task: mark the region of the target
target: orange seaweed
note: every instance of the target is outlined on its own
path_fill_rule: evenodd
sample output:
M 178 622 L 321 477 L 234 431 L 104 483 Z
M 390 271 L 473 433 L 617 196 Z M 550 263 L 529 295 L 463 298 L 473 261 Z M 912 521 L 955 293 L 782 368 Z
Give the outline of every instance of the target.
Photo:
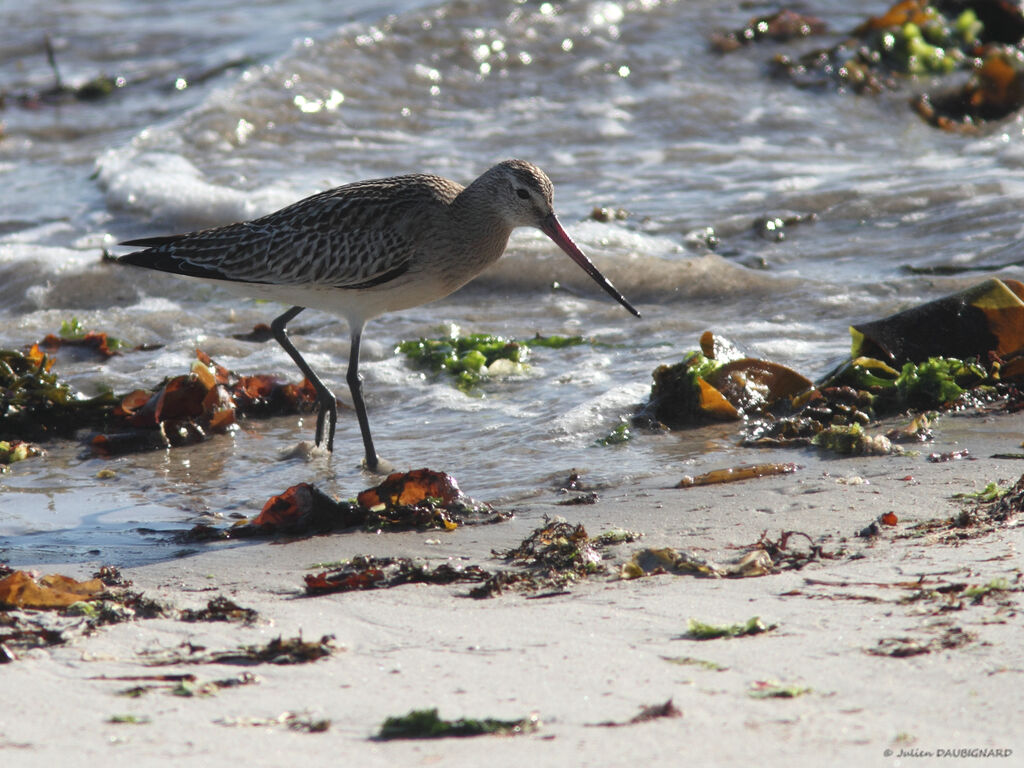
M 794 473 L 800 467 L 794 463 L 765 463 L 712 470 L 697 476 L 684 476 L 675 487 L 680 488 L 686 488 L 707 485 L 733 482 L 775 475 Z
M 403 473 L 392 473 L 378 486 L 361 492 L 356 499 L 359 505 L 367 509 L 372 509 L 382 504 L 389 508 L 400 506 L 413 506 L 430 499 L 438 499 L 443 507 L 462 501 L 464 497 L 455 479 L 446 473 L 433 471 L 425 468 Z
M 29 572 L 18 570 L 0 580 L 0 605 L 13 608 L 48 609 L 65 608 L 79 601 L 97 599 L 106 587 L 98 577 L 85 582 L 80 582 L 72 578 L 58 574 L 51 574 L 35 579 Z

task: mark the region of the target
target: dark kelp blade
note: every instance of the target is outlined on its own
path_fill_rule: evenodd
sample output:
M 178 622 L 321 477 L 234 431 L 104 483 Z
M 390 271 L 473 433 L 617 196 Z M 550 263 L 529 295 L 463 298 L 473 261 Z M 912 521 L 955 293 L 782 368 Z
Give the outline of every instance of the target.
M 852 326 L 852 357 L 878 358 L 901 365 L 906 362 L 919 362 L 932 357 L 947 357 L 967 359 L 986 355 L 989 351 L 1004 355 L 1024 347 L 1024 284 L 1015 280 L 990 279 L 954 294 L 903 311 L 885 318 Z

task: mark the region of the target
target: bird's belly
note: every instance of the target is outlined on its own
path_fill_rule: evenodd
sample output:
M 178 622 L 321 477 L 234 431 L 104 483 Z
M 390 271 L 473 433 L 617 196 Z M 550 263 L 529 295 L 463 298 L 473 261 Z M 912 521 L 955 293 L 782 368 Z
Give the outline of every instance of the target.
M 412 308 L 448 296 L 454 289 L 422 275 L 412 277 L 404 275 L 395 280 L 376 286 L 358 289 L 340 288 L 309 284 L 287 285 L 217 281 L 234 294 L 319 310 L 344 317 L 351 323 L 361 324 L 374 317 L 390 312 Z

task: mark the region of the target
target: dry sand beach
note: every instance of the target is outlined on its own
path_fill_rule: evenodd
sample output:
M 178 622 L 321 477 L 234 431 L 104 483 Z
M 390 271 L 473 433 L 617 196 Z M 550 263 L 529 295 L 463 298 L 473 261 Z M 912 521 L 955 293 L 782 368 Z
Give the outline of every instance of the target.
M 134 589 L 174 609 L 165 616 L 100 627 L 60 645 L 23 651 L 1 669 L 6 701 L 0 719 L 0 755 L 5 765 L 328 765 L 601 765 L 649 764 L 880 765 L 1021 764 L 1022 616 L 1020 612 L 1022 530 L 1012 517 L 992 530 L 914 527 L 929 520 L 946 520 L 976 504 L 951 498 L 993 482 L 1011 486 L 1021 474 L 1022 461 L 990 456 L 1018 449 L 1024 414 L 942 416 L 933 442 L 915 456 L 829 458 L 810 451 L 708 453 L 692 466 L 693 473 L 755 461 L 794 461 L 802 467 L 793 474 L 679 490 L 677 475 L 630 479 L 599 489 L 594 505 L 559 506 L 555 490 L 516 507 L 521 512 L 507 523 L 421 533 L 342 533 L 292 541 L 202 545 L 183 558 L 122 570 Z M 508 591 L 487 600 L 467 597 L 469 585 L 422 585 L 304 598 L 303 577 L 313 564 L 365 555 L 397 555 L 499 568 L 491 550 L 511 548 L 530 534 L 540 513 L 559 514 L 595 534 L 615 526 L 640 531 L 644 538 L 607 548 L 607 571 L 550 593 Z M 801 531 L 833 557 L 757 578 L 706 578 L 671 573 L 624 581 L 615 574 L 636 550 L 668 546 L 727 563 L 767 533 L 772 540 L 787 530 Z M 445 718 L 538 718 L 539 728 L 523 735 L 384 741 L 374 738 L 386 718 L 433 707 Z M 310 642 L 331 634 L 332 655 L 304 664 L 187 663 L 208 654 L 300 636 Z M 259 613 L 254 623 L 183 622 L 176 611 L 201 608 L 218 595 Z M 688 637 L 688 620 L 743 624 L 757 615 L 772 630 L 752 636 L 700 641 Z M 40 562 L 37 570 L 87 578 L 95 568 Z M 856 534 L 886 511 L 900 519 L 870 539 Z M 679 714 L 630 723 L 643 710 L 670 700 Z M 933 464 L 927 453 L 966 448 L 972 458 Z M 155 678 L 193 674 L 186 690 Z M 179 663 L 147 665 L 177 655 Z

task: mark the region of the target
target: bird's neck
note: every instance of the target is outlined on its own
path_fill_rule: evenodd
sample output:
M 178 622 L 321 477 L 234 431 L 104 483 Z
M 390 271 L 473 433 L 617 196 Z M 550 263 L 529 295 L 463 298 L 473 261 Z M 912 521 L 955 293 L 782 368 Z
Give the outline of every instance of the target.
M 461 191 L 451 204 L 453 226 L 457 228 L 465 242 L 464 258 L 478 264 L 480 271 L 498 259 L 504 251 L 512 230 L 494 204 L 495 196 L 492 190 L 478 180 Z

